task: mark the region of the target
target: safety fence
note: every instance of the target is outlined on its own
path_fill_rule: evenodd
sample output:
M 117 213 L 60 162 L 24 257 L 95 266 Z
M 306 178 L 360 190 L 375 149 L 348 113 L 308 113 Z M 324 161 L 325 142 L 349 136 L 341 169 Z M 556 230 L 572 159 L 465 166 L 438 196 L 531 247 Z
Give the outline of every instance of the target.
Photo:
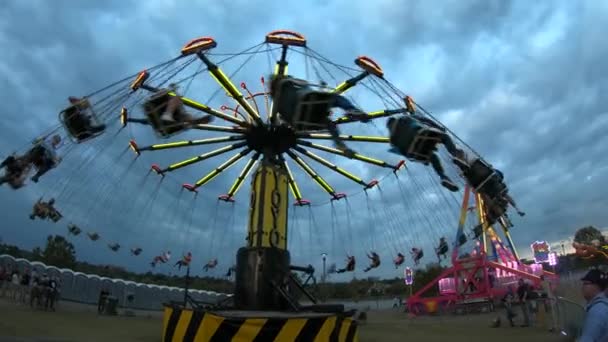
M 145 310 L 163 310 L 163 304 L 172 301 L 184 301 L 185 289 L 181 288 L 160 285 L 139 283 L 127 280 L 110 278 L 92 274 L 86 274 L 68 269 L 62 269 L 39 262 L 18 258 L 8 255 L 0 255 L 0 266 L 10 270 L 22 273 L 26 271 L 35 271 L 38 275 L 45 274 L 56 279 L 59 283 L 60 299 L 87 304 L 96 304 L 99 299 L 99 295 L 102 289 L 108 291 L 110 295 L 116 297 L 120 306 Z M 187 292 L 194 300 L 207 303 L 215 303 L 227 298 L 229 295 L 215 292 L 195 289 L 191 289 Z
M 585 310 L 583 306 L 575 302 L 563 297 L 557 297 L 556 302 L 556 309 L 557 323 L 561 334 L 569 337 L 573 340 L 580 338 L 585 315 Z

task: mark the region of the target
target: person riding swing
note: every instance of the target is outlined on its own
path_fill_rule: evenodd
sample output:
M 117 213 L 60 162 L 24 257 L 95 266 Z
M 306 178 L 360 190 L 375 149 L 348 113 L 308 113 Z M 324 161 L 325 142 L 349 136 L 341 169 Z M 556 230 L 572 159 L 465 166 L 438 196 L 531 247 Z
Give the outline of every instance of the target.
M 177 266 L 179 271 L 183 267 L 189 267 L 190 264 L 192 260 L 192 256 L 191 252 L 188 252 L 187 254 L 183 256 L 181 260 L 179 260 L 175 263 L 174 267 Z
M 210 114 L 199 118 L 195 118 L 184 109 L 184 105 L 179 94 L 177 92 L 178 86 L 172 82 L 166 89 L 160 89 L 149 98 L 143 105 L 144 112 L 148 118 L 148 121 L 161 136 L 168 136 L 186 129 L 190 128 L 195 125 L 203 124 L 207 124 L 211 122 L 213 118 Z
M 217 258 L 213 258 L 215 259 L 211 259 L 203 268 L 204 271 L 207 272 L 211 269 L 213 269 L 218 265 L 218 261 Z
M 372 251 L 369 255 L 368 253 L 367 256 L 370 260 L 370 264 L 366 269 L 365 267 L 364 272 L 367 272 L 371 270 L 372 269 L 379 267 L 381 263 L 379 255 L 376 252 Z
M 410 252 L 411 255 L 414 261 L 415 265 L 419 265 L 420 260 L 423 258 L 424 254 L 422 249 L 421 248 L 413 247 Z
M 1 164 L 0 162 L 0 168 L 5 168 L 5 172 L 3 176 L 0 177 L 0 185 L 6 183 L 14 189 L 18 189 L 24 186 L 27 176 L 31 170 L 32 167 L 31 162 L 29 159 L 29 155 L 19 156 L 13 154 L 5 159 Z
M 351 272 L 355 270 L 356 260 L 354 256 L 347 256 L 347 263 L 344 269 L 339 269 L 335 272 L 338 273 Z
M 354 157 L 355 153 L 352 149 L 348 148 L 344 142 L 340 137 L 340 133 L 335 122 L 330 117 L 332 108 L 339 108 L 345 111 L 347 116 L 366 122 L 369 120 L 369 116 L 361 110 L 356 107 L 345 97 L 339 94 L 328 92 L 314 90 L 306 80 L 295 78 L 291 76 L 284 76 L 272 75 L 270 83 L 270 93 L 277 111 L 285 122 L 296 130 L 315 130 L 328 129 L 337 149 L 341 150 L 346 156 L 350 158 Z
M 405 260 L 405 256 L 401 253 L 399 252 L 393 261 L 394 264 L 396 269 L 398 269 L 400 265 L 402 265 L 403 264 Z
M 61 117 L 69 133 L 79 142 L 81 142 L 90 138 L 98 135 L 105 131 L 106 125 L 102 123 L 94 122 L 95 117 L 90 104 L 87 99 L 70 96 L 68 99 L 71 105 L 71 106 L 67 108 L 61 113 Z
M 449 251 L 449 247 L 445 237 L 441 237 L 439 242 L 439 246 L 435 249 L 437 257 L 439 262 L 441 262 L 441 257 L 442 255 L 444 259 L 447 258 L 447 252 Z
M 34 142 L 34 146 L 28 153 L 29 159 L 34 166 L 36 167 L 37 171 L 35 175 L 30 178 L 34 183 L 38 182 L 40 177 L 55 167 L 61 162 L 62 158 L 58 156 L 57 151 L 61 146 L 62 140 L 60 135 L 56 134 L 52 136 L 38 139 Z
M 453 141 L 444 128 L 433 121 L 425 117 L 411 113 L 397 119 L 392 117 L 387 120 L 387 127 L 390 133 L 390 143 L 393 147 L 388 151 L 402 155 L 411 160 L 420 162 L 426 165 L 430 164 L 441 179 L 441 184 L 450 191 L 455 192 L 459 190 L 458 186 L 447 176 L 437 153 L 437 144 L 442 143 L 455 160 L 463 164 L 466 162 L 461 159 L 465 153 L 455 145 Z

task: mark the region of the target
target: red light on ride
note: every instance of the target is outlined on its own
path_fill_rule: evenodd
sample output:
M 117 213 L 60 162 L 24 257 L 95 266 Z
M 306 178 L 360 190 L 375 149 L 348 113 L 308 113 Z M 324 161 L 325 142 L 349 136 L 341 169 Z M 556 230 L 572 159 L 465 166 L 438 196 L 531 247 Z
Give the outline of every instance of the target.
M 303 199 L 299 199 L 294 202 L 294 206 L 306 206 L 311 204 L 312 203 L 308 200 Z
M 342 199 L 347 197 L 348 196 L 344 193 L 337 193 L 332 197 L 331 201 L 338 200 Z
M 234 197 L 228 194 L 226 194 L 218 196 L 218 199 L 223 201 L 228 202 L 234 203 L 235 201 Z
M 191 192 L 198 193 L 198 191 L 196 187 L 194 185 L 190 184 L 184 184 L 183 183 L 182 188 L 187 190 Z
M 399 170 L 403 167 L 405 166 L 405 160 L 401 160 L 401 161 L 397 163 L 394 169 L 394 173 L 395 172 Z
M 373 180 L 371 181 L 365 186 L 365 190 L 370 189 L 377 185 L 378 185 L 379 181 L 377 180 Z
M 129 142 L 129 146 L 134 153 L 138 156 L 140 155 L 140 152 L 138 146 L 134 140 L 130 140 Z
M 164 173 L 158 164 L 152 164 L 151 169 L 153 171 L 158 174 L 162 176 L 164 176 Z

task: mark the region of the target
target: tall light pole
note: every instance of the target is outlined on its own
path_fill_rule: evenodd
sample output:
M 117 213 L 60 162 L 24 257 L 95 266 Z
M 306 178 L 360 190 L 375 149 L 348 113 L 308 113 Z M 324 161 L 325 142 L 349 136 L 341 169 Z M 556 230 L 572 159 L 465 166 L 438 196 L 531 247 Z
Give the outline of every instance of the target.
M 326 260 L 327 254 L 322 252 L 321 257 L 322 255 L 323 267 L 322 282 L 325 283 L 326 275 Z

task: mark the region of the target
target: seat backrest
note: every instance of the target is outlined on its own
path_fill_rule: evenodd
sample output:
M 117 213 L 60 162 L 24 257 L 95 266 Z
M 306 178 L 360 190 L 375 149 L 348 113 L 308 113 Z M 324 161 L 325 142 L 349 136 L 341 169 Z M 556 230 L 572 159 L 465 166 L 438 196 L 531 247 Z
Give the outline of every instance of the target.
M 165 109 L 171 96 L 166 93 L 157 93 L 152 96 L 146 101 L 145 101 L 143 105 L 144 111 L 146 115 L 162 113 Z
M 293 119 L 293 124 L 297 130 L 308 129 L 321 129 L 325 128 L 325 124 L 330 114 L 330 105 L 333 95 L 329 93 L 307 89 L 302 89 L 297 92 L 297 103 Z
M 102 134 L 102 131 L 100 131 L 93 133 L 88 130 L 88 125 L 98 125 L 102 124 L 88 101 L 84 100 L 83 101 L 75 104 L 67 108 L 60 113 L 59 116 L 72 141 L 81 142 Z
M 494 172 L 491 166 L 490 166 L 486 163 L 480 159 L 476 159 L 471 165 L 470 167 L 470 171 L 472 174 L 478 178 L 482 178 L 484 179 L 491 175 Z
M 409 118 L 405 117 L 401 117 L 393 122 L 389 128 L 390 139 L 391 143 L 396 146 L 403 151 L 407 151 L 415 139 L 415 138 L 419 131 L 422 127 L 420 125 L 416 125 L 415 121 Z
M 442 132 L 436 129 L 427 127 L 420 127 L 413 138 L 407 153 L 418 159 L 426 162 L 435 151 L 437 145 L 441 140 L 440 135 L 441 137 Z
M 478 158 L 474 162 L 470 164 L 470 169 L 464 174 L 472 187 L 481 192 L 483 187 L 487 184 L 489 184 L 492 177 L 495 177 L 496 174 L 493 168 L 488 164 L 482 160 Z

